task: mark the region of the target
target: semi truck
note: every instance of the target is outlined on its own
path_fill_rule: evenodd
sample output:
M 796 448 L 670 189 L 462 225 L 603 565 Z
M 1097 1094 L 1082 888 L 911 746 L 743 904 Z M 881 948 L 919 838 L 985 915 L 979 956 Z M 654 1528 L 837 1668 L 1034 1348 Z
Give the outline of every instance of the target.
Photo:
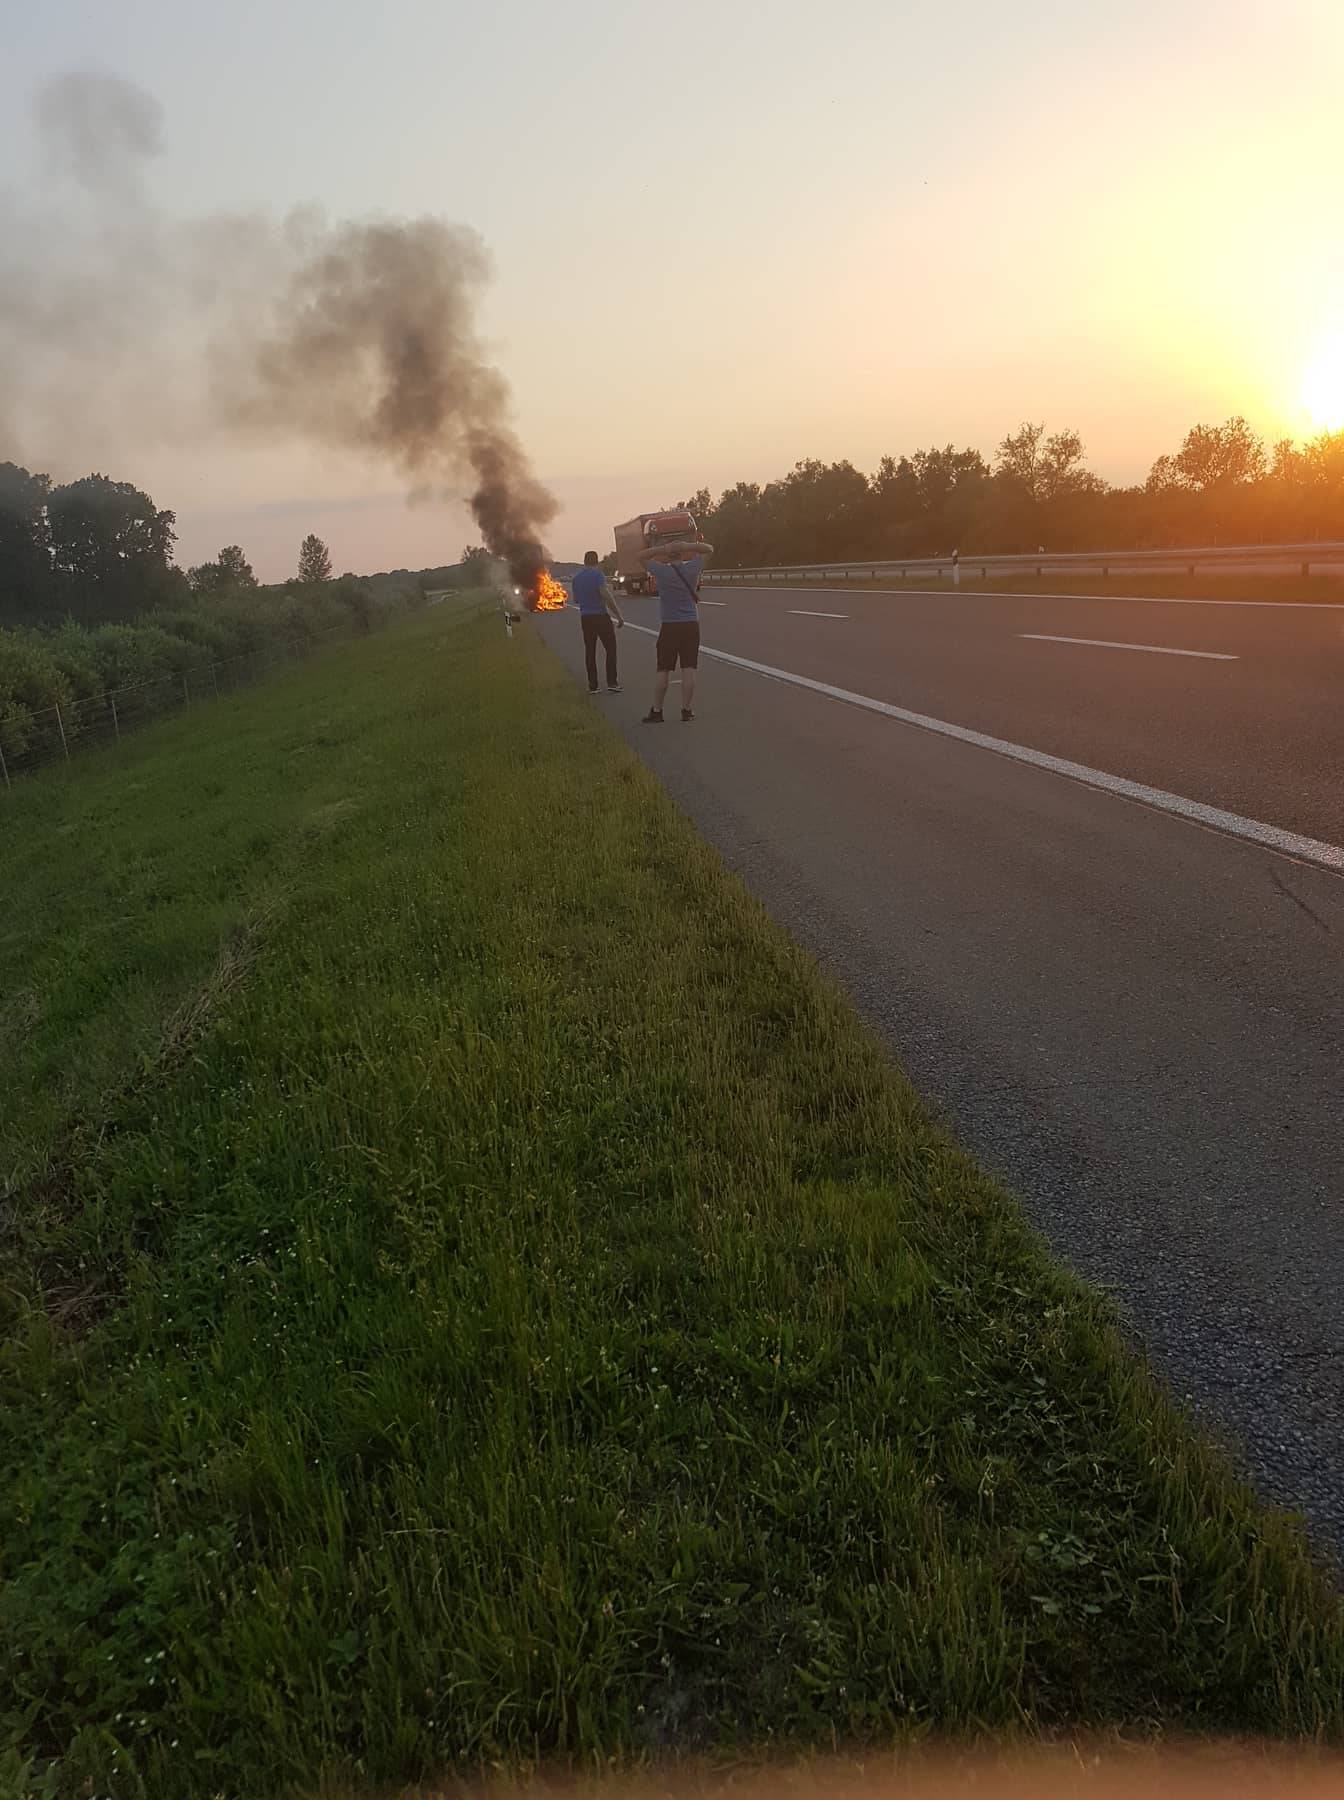
M 699 538 L 700 532 L 695 518 L 687 511 L 645 512 L 614 527 L 616 558 L 616 585 L 629 594 L 646 594 L 653 592 L 654 584 L 639 557 L 639 552 L 673 542 Z

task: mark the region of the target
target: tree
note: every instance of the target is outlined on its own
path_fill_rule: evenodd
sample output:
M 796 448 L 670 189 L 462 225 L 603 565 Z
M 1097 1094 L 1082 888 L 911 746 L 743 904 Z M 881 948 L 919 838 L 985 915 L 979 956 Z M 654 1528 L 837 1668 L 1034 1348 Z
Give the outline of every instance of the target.
M 236 587 L 254 587 L 258 585 L 253 570 L 241 547 L 237 545 L 230 545 L 222 548 L 218 556 L 218 565 L 224 573 L 229 585 Z
M 1044 434 L 1044 423 L 1036 424 L 1024 422 L 1016 433 L 1006 436 L 998 446 L 995 464 L 995 474 L 1003 481 L 1019 488 L 1026 498 L 1033 501 L 1037 498 L 1037 472 L 1038 454 Z
M 714 512 L 714 504 L 709 488 L 702 486 L 688 499 L 677 502 L 671 511 L 683 511 L 691 514 L 702 528 Z
M 184 576 L 172 566 L 171 557 L 176 538 L 174 512 L 157 509 L 149 496 L 132 484 L 94 474 L 51 491 L 47 509 L 59 603 L 73 614 L 90 618 L 124 619 L 178 597 L 185 584 Z
M 469 545 L 463 548 L 460 563 L 462 572 L 461 579 L 465 586 L 483 585 L 488 581 L 491 567 L 495 560 L 484 546 L 476 545 Z
M 50 487 L 49 478 L 7 462 L 0 464 L 0 623 L 16 623 L 39 618 L 51 608 L 54 584 L 47 506 Z
M 232 544 L 221 549 L 215 561 L 196 566 L 187 571 L 188 582 L 193 592 L 200 594 L 212 594 L 239 588 L 257 587 L 256 577 L 241 547 Z
M 740 482 L 723 492 L 714 511 L 714 538 L 716 561 L 723 567 L 757 565 L 767 560 L 769 549 L 769 531 L 764 513 L 761 487 L 757 483 Z
M 1169 493 L 1181 486 L 1174 457 L 1165 454 L 1158 457 L 1154 462 L 1144 485 L 1144 492 L 1150 499 Z
M 332 565 L 328 548 L 316 534 L 310 533 L 304 539 L 301 547 L 298 566 L 298 579 L 304 583 L 324 582 L 332 578 Z
M 762 500 L 771 522 L 772 532 L 786 561 L 816 561 L 845 554 L 862 531 L 869 498 L 868 479 L 847 460 L 826 465 L 817 459 L 800 460 L 783 480 L 768 485 Z
M 1196 492 L 1226 489 L 1259 481 L 1266 473 L 1266 457 L 1264 443 L 1251 429 L 1243 417 L 1235 416 L 1221 426 L 1197 425 L 1188 432 L 1179 452 L 1169 462 L 1177 484 Z
M 1085 448 L 1077 430 L 1064 429 L 1046 439 L 1044 424 L 1024 422 L 1017 432 L 1006 437 L 998 447 L 995 472 L 1004 481 L 1019 488 L 1032 502 L 1049 502 L 1066 494 L 1096 490 L 1098 480 L 1081 466 Z

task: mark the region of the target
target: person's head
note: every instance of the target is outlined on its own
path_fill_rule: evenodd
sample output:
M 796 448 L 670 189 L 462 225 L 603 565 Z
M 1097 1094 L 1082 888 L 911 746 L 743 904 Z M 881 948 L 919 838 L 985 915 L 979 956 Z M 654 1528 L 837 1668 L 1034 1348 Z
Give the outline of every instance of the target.
M 588 550 L 585 554 L 584 560 L 585 566 L 592 567 L 598 567 L 600 560 L 598 552 L 594 550 Z

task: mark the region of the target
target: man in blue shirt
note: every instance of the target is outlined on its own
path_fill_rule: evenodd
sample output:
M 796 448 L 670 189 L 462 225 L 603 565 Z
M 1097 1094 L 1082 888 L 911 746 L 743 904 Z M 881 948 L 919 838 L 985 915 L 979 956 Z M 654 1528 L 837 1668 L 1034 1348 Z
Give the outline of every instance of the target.
M 607 692 L 620 692 L 617 676 L 617 651 L 613 618 L 620 627 L 625 623 L 604 574 L 600 569 L 598 552 L 591 550 L 585 554 L 584 565 L 573 577 L 572 594 L 580 613 L 589 693 L 598 693 L 597 646 L 600 641 L 604 648 Z
M 656 676 L 653 703 L 644 723 L 663 723 L 663 707 L 672 672 L 680 662 L 682 674 L 682 722 L 690 722 L 694 716 L 693 708 L 700 636 L 698 594 L 700 576 L 713 547 L 702 540 L 688 540 L 648 549 L 639 555 L 656 584 L 660 603 L 660 628 L 656 648 Z

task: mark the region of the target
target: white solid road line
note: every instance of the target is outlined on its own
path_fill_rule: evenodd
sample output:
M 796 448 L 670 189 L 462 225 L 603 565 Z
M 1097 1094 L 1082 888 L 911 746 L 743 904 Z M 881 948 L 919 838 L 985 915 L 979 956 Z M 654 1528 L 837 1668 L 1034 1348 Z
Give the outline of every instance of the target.
M 802 609 L 788 609 L 790 616 L 798 616 L 815 617 L 831 619 L 846 619 L 850 616 L 831 612 L 810 611 Z
M 1139 604 L 1316 611 L 1344 610 L 1344 601 L 1285 601 L 1188 597 L 1138 596 L 1123 594 L 1083 594 L 1012 592 L 984 589 L 965 589 L 953 586 L 924 590 L 906 587 L 880 588 L 854 586 L 831 589 L 814 588 L 804 583 L 791 586 L 784 584 L 765 585 L 725 584 L 732 591 L 744 593 L 813 594 L 825 597 L 905 596 L 913 597 L 1013 599 L 1017 600 L 1118 602 Z
M 1094 640 L 1050 634 L 1020 633 L 1019 638 L 1028 640 L 1145 652 L 1217 660 L 1239 660 L 1239 655 L 1228 653 L 1216 653 L 1162 646 L 1156 646 L 1104 640 Z
M 1307 837 L 1065 759 L 925 715 L 811 678 L 701 645 L 703 655 L 778 681 L 794 685 L 915 727 L 983 749 L 1024 764 L 1067 777 L 1080 783 L 1338 874 L 1344 874 L 1344 848 Z M 657 635 L 650 627 L 634 626 L 635 630 Z
M 698 603 L 702 605 L 711 605 L 723 607 L 727 606 L 729 602 L 706 599 L 702 597 Z

